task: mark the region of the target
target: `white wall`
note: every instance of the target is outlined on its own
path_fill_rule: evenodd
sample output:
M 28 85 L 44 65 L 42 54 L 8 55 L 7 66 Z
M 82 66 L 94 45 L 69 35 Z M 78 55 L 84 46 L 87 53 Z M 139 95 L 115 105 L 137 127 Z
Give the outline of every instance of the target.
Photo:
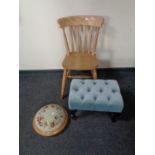
M 105 25 L 101 33 L 99 40 L 97 51 L 97 56 L 100 61 L 100 67 L 134 67 L 135 64 L 134 59 L 134 0 L 20 0 L 20 65 L 20 70 L 35 69 L 57 69 L 62 68 L 61 63 L 64 55 L 64 51 L 65 47 L 61 30 L 58 26 L 57 19 L 63 16 L 76 15 L 102 15 L 105 19 Z

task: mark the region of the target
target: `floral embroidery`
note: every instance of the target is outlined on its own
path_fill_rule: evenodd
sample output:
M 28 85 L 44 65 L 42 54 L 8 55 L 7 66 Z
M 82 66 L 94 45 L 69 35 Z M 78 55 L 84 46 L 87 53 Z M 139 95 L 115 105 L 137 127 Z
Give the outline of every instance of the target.
M 56 106 L 52 104 L 51 107 L 54 108 Z
M 51 127 L 54 128 L 55 124 L 54 122 L 51 122 Z
M 36 126 L 42 130 L 47 131 L 51 131 L 55 130 L 60 127 L 61 124 L 63 123 L 65 115 L 64 110 L 62 107 L 56 104 L 49 104 L 51 105 L 47 105 L 41 108 L 37 113 L 35 117 L 36 121 Z
M 45 121 L 44 124 L 45 127 L 48 126 L 47 121 Z

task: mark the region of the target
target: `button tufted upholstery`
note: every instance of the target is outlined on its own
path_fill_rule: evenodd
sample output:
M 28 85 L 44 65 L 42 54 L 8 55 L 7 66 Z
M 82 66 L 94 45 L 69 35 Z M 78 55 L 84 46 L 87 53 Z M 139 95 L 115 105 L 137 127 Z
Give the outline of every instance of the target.
M 74 110 L 83 110 L 98 111 L 117 112 L 122 112 L 123 108 L 123 100 L 121 95 L 119 86 L 116 80 L 94 80 L 88 79 L 84 80 L 78 79 L 73 79 L 71 83 L 70 89 L 69 100 L 69 109 Z

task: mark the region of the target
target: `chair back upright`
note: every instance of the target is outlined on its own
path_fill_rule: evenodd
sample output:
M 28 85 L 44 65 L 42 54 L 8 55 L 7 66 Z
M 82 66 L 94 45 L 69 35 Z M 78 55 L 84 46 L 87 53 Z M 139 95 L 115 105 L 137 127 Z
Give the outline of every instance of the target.
M 99 33 L 99 31 L 103 23 L 103 17 L 99 16 L 68 16 L 70 17 L 65 17 L 58 19 L 58 23 L 60 27 L 61 29 L 62 27 L 64 37 L 67 54 L 69 54 L 72 52 L 79 52 L 83 53 L 85 52 L 89 53 L 93 55 L 96 54 L 96 49 Z

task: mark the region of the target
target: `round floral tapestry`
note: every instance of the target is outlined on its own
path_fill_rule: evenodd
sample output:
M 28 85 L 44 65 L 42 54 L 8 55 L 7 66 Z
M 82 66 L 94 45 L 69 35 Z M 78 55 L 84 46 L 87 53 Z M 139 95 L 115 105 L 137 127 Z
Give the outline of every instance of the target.
M 34 117 L 33 122 L 33 127 L 35 131 L 39 134 L 43 136 L 50 136 L 55 135 L 59 133 L 64 129 L 67 124 L 68 120 L 68 115 L 65 109 L 61 106 L 57 104 L 50 104 L 43 107 L 38 111 Z

